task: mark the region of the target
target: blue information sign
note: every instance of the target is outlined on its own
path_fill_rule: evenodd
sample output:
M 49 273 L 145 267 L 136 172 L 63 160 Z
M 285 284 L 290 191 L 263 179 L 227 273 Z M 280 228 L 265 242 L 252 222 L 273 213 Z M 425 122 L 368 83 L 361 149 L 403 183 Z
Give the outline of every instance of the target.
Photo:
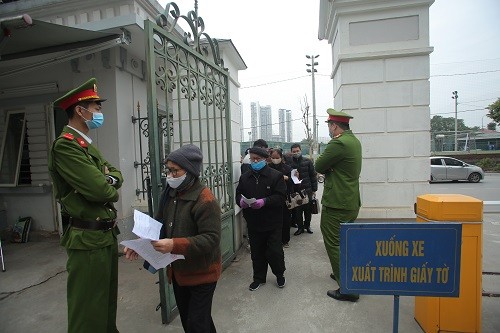
M 462 227 L 460 223 L 439 222 L 417 223 L 392 223 L 347 223 L 341 225 L 340 255 L 341 259 L 341 292 L 351 294 L 396 295 L 419 296 L 459 297 L 460 269 Z

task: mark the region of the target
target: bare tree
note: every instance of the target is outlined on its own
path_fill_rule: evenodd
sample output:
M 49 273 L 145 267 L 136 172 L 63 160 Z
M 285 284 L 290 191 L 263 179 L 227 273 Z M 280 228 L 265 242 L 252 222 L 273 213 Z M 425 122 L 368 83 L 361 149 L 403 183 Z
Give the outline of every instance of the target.
M 309 109 L 310 107 L 307 100 L 307 95 L 305 95 L 304 98 L 304 102 L 300 101 L 300 103 L 302 114 L 302 123 L 303 121 L 305 127 L 304 129 L 306 137 L 305 141 L 308 143 L 309 149 L 309 153 L 312 158 L 313 154 L 313 150 L 314 140 L 309 123 Z

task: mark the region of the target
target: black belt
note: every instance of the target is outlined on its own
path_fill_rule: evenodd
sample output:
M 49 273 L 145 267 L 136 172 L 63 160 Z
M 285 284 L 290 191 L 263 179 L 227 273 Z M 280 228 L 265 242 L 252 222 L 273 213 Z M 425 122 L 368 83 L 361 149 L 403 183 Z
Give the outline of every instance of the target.
M 70 216 L 62 215 L 63 221 L 67 221 L 71 226 L 76 228 L 90 230 L 108 230 L 112 229 L 115 225 L 116 220 L 82 220 Z

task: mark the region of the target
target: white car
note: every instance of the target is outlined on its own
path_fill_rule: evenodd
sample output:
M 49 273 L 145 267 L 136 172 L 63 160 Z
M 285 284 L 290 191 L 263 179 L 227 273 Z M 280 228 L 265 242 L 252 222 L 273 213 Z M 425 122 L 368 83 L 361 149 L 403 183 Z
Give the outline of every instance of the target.
M 438 156 L 430 157 L 431 167 L 431 177 L 430 181 L 444 181 L 449 180 L 453 181 L 464 180 L 471 182 L 476 183 L 483 179 L 484 179 L 484 171 L 478 166 L 468 164 L 455 158 Z

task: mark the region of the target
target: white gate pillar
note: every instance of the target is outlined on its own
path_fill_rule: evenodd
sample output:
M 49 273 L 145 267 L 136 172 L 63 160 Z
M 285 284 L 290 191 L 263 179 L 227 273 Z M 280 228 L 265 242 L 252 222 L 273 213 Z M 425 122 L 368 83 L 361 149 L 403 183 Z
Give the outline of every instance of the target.
M 417 196 L 429 192 L 430 164 L 430 109 L 429 56 L 433 49 L 429 44 L 429 8 L 434 0 L 392 0 L 382 1 L 360 0 L 320 0 L 319 38 L 328 40 L 332 47 L 332 69 L 334 109 L 352 114 L 351 129 L 360 140 L 363 148 L 363 166 L 361 176 L 362 207 L 359 219 L 414 219 L 413 205 Z

